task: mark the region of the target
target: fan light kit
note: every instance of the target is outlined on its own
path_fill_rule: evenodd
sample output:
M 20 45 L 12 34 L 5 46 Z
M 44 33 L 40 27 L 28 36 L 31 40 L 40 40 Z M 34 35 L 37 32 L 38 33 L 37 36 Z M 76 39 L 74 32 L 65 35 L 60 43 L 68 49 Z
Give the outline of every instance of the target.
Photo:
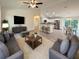
M 36 0 L 33 0 L 29 1 L 21 1 L 23 4 L 28 6 L 29 9 L 30 7 L 33 8 L 38 8 L 38 5 L 42 5 L 44 3 L 40 2 L 37 2 Z

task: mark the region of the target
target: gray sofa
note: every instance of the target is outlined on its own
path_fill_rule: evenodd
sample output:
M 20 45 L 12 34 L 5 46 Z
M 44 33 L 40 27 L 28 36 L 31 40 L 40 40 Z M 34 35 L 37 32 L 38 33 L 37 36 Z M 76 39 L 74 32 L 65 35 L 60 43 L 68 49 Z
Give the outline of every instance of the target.
M 23 53 L 20 49 L 13 34 L 9 33 L 3 34 L 4 33 L 0 33 L 0 59 L 24 59 Z M 10 35 L 10 36 L 9 37 L 9 35 Z
M 61 52 L 60 54 L 60 47 L 62 40 L 61 41 L 60 39 L 56 41 L 52 48 L 49 49 L 49 59 L 75 59 L 75 56 L 78 51 L 79 47 L 79 41 L 77 40 L 78 41 L 73 41 L 73 44 L 71 39 L 71 45 L 67 54 L 67 56 L 62 54 Z M 77 38 L 76 37 L 76 39 L 77 39 Z

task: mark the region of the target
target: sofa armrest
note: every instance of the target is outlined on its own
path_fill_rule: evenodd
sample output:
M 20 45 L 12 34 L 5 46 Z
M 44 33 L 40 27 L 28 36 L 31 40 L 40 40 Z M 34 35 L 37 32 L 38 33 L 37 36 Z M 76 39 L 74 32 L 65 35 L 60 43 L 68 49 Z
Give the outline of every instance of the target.
M 61 43 L 63 41 L 60 39 L 58 39 L 54 44 L 52 48 L 50 49 L 53 49 L 59 52 Z
M 69 59 L 67 57 L 54 50 L 53 49 L 49 49 L 49 59 Z
M 12 55 L 5 59 L 24 59 L 23 52 L 21 50 L 16 53 Z

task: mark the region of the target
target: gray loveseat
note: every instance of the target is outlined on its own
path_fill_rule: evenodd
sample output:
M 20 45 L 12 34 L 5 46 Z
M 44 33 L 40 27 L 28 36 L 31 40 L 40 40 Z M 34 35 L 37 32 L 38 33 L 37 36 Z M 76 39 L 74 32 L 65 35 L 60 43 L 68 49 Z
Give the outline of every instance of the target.
M 0 59 L 24 59 L 23 53 L 20 49 L 13 34 L 10 33 L 5 33 L 7 34 L 0 33 Z M 10 36 L 8 35 L 10 34 Z
M 49 49 L 49 59 L 75 59 L 75 56 L 78 51 L 79 47 L 79 40 L 78 39 L 75 35 L 72 37 L 73 39 L 71 39 L 71 45 L 67 54 L 68 55 L 62 55 L 64 54 L 60 53 L 60 47 L 62 40 L 60 40 L 60 39 L 56 41 L 52 48 Z M 77 38 L 74 38 L 75 36 Z M 72 40 L 74 39 L 75 41 Z

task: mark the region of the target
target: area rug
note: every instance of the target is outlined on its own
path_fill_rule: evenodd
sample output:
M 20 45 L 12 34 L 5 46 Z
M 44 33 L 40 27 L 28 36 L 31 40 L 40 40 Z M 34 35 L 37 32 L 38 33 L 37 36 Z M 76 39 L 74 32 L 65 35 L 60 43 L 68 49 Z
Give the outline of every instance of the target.
M 25 44 L 25 39 L 23 38 L 18 38 L 18 40 L 17 41 L 21 49 L 23 50 L 24 54 L 24 59 L 49 59 L 49 47 L 50 49 L 53 45 L 55 43 L 49 40 L 44 37 L 43 38 L 42 44 L 33 50 L 26 42 Z

